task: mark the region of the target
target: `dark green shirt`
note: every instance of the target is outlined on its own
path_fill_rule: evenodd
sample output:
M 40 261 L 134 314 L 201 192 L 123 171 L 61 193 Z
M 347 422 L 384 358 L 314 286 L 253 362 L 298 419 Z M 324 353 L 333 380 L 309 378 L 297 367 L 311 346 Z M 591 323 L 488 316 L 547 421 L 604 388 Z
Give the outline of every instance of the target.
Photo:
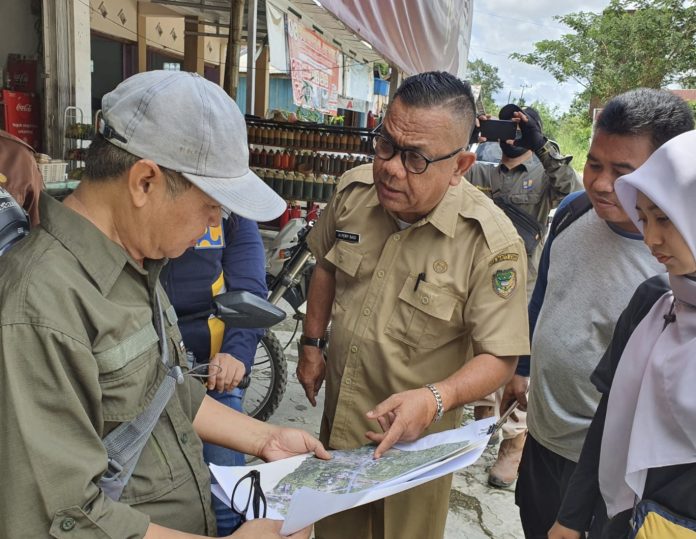
M 0 435 L 0 473 L 3 495 L 0 499 L 0 537 L 113 538 L 118 539 L 143 537 L 150 521 L 187 532 L 214 534 L 216 521 L 211 510 L 209 472 L 202 459 L 202 445 L 191 424 L 206 392 L 204 386 L 188 377 L 178 386 L 148 441 L 119 503 L 107 498 L 96 485 L 106 468 L 106 452 L 100 440 L 120 422 L 131 420 L 147 407 L 166 372 L 161 360 L 151 306 L 162 262 L 146 260 L 143 268 L 87 220 L 44 194 L 40 201 L 41 226 L 0 259 Z M 185 352 L 172 307 L 161 292 L 171 358 L 185 368 Z

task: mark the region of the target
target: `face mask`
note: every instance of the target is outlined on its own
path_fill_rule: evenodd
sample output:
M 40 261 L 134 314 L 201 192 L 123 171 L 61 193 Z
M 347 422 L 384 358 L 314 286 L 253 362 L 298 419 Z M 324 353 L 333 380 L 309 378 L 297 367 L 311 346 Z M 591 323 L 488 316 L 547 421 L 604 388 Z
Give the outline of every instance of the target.
M 515 158 L 519 157 L 524 154 L 529 150 L 518 146 L 514 146 L 504 142 L 499 142 L 503 154 L 509 158 Z

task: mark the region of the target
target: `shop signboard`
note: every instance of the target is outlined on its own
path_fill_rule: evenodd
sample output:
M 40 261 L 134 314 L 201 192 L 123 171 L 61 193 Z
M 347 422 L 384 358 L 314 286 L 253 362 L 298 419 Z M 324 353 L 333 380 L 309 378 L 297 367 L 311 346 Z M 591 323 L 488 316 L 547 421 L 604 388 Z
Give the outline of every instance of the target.
M 303 26 L 300 19 L 289 13 L 287 17 L 288 27 L 288 45 L 290 61 L 290 68 L 293 92 L 293 100 L 296 105 L 310 109 L 314 109 L 326 114 L 336 114 L 340 71 L 339 62 L 341 53 L 334 47 L 325 42 L 317 33 Z
M 363 100 L 339 94 L 337 104 L 338 108 L 359 112 L 363 113 L 367 113 L 369 108 L 369 101 Z
M 5 130 L 11 134 L 21 139 L 38 151 L 40 148 L 41 137 L 40 126 L 40 112 L 38 99 L 35 94 L 7 90 L 3 90 L 2 95 L 4 106 L 4 114 Z

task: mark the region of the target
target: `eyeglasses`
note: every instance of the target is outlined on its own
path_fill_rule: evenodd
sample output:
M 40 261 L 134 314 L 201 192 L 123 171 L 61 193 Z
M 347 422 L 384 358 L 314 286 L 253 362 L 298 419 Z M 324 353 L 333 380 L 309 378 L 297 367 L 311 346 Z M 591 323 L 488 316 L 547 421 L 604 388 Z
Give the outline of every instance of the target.
M 377 158 L 387 161 L 393 158 L 398 151 L 404 167 L 407 171 L 416 174 L 421 174 L 425 172 L 430 164 L 452 158 L 465 148 L 461 147 L 444 156 L 432 159 L 427 157 L 415 150 L 400 147 L 388 138 L 377 132 L 373 132 L 373 149 Z
M 260 478 L 260 472 L 257 470 L 252 470 L 237 481 L 233 490 L 231 498 L 231 510 L 235 513 L 239 515 L 242 523 L 247 522 L 247 514 L 251 503 L 254 518 L 265 518 L 267 513 L 267 504 L 265 495 L 261 489 Z M 236 492 L 240 485 L 244 485 L 244 489 L 248 487 L 248 496 L 245 504 L 242 508 L 238 508 L 235 502 Z M 261 514 L 261 504 L 263 504 L 263 510 Z

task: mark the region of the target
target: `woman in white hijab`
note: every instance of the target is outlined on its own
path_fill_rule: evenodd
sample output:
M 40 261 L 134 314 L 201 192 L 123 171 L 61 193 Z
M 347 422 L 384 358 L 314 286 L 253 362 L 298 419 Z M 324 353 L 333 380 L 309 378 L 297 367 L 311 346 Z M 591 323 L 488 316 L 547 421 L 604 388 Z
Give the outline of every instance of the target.
M 642 517 L 650 509 L 654 510 L 638 538 L 696 537 L 696 163 L 696 131 L 689 131 L 665 143 L 636 171 L 617 180 L 615 190 L 624 209 L 644 235 L 644 241 L 658 261 L 665 265 L 671 290 L 665 287 L 664 277 L 655 277 L 641 285 L 617 324 L 611 344 L 593 376 L 593 382 L 604 396 L 593 422 L 556 523 L 549 533 L 549 539 L 578 539 L 589 525 L 593 511 L 599 517 L 595 502 L 601 493 L 610 520 L 601 538 L 633 538 L 630 516 Z M 677 535 L 664 520 L 676 514 L 692 521 L 694 531 L 679 530 L 687 535 Z M 575 531 L 583 520 L 584 530 Z M 652 535 L 646 533 L 652 525 Z

